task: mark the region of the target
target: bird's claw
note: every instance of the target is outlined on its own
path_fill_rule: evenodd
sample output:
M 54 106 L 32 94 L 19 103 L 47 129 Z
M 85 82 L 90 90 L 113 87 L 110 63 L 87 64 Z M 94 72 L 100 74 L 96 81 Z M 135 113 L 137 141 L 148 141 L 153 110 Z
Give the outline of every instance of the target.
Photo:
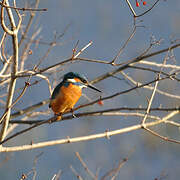
M 75 114 L 74 113 L 73 109 L 71 109 L 71 111 L 73 118 L 77 118 Z
M 55 114 L 57 122 L 58 121 L 62 119 L 62 113 L 57 113 L 59 114 Z

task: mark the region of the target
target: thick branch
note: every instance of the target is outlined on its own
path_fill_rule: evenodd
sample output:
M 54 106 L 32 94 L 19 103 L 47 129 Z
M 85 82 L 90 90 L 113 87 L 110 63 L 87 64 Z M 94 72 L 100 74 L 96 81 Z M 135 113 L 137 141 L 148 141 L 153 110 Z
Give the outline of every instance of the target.
M 17 29 L 16 27 L 13 15 L 11 9 L 7 8 L 8 15 L 11 23 L 13 33 L 12 37 L 13 51 L 14 59 L 13 57 L 13 62 L 11 78 L 9 87 L 8 92 L 6 107 L 7 114 L 4 119 L 2 127 L 0 134 L 0 139 L 1 141 L 5 138 L 10 118 L 11 111 L 11 107 L 14 94 L 16 82 L 16 76 L 18 69 L 18 32 L 21 22 L 21 18 L 19 14 L 18 13 L 19 18 L 19 22 L 18 27 Z M 3 3 L 4 4 L 6 3 L 8 6 L 9 4 L 8 0 L 4 0 Z M 3 6 L 2 9 L 4 8 Z

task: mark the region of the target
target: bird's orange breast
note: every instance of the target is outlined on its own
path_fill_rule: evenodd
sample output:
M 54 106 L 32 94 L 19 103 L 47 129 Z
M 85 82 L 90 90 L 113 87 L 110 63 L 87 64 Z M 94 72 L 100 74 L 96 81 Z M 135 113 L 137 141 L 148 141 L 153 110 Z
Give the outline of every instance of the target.
M 56 98 L 51 100 L 50 105 L 51 103 L 51 107 L 55 114 L 57 114 L 69 111 L 72 109 L 77 102 L 81 96 L 82 92 L 81 88 L 77 86 L 72 84 L 71 82 L 66 88 L 66 86 L 62 86 L 59 93 Z

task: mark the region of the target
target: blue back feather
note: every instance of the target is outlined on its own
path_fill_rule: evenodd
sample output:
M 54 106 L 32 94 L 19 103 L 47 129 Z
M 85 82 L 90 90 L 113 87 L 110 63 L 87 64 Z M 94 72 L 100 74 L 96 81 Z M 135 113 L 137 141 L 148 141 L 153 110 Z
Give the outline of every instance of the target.
M 62 82 L 58 84 L 54 90 L 52 94 L 51 99 L 55 99 L 58 94 L 60 90 L 63 85 L 63 82 Z

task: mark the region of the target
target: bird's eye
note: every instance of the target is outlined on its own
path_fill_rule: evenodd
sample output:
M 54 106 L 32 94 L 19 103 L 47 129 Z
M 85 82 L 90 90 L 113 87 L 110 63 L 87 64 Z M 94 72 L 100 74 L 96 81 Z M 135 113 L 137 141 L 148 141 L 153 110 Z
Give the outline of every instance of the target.
M 82 79 L 80 80 L 84 83 L 87 83 L 87 80 L 86 79 Z

